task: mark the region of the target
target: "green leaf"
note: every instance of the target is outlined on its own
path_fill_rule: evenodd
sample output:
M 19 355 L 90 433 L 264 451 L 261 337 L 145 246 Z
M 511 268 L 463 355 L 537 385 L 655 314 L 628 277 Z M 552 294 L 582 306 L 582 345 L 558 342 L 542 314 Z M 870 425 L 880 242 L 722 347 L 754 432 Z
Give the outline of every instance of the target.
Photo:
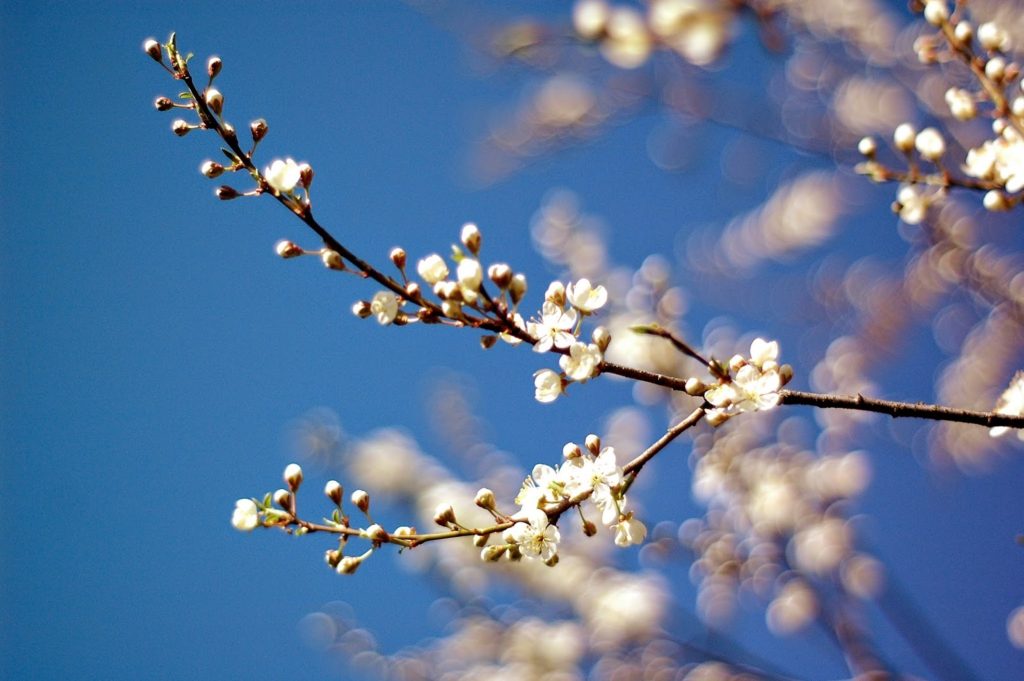
M 193 97 L 190 91 L 183 91 L 178 94 L 179 99 L 192 99 Z

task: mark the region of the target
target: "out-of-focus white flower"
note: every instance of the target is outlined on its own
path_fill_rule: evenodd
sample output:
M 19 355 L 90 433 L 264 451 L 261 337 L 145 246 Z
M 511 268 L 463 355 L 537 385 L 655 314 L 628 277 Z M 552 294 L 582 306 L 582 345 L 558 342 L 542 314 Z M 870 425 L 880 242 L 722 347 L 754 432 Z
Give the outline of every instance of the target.
M 634 544 L 639 544 L 643 542 L 646 536 L 647 532 L 646 526 L 640 521 L 634 518 L 632 512 L 628 512 L 614 527 L 615 531 L 615 536 L 614 540 L 615 544 L 621 547 L 627 547 Z
M 560 366 L 570 379 L 582 382 L 591 378 L 595 375 L 603 359 L 602 354 L 597 345 L 574 342 L 569 349 L 569 355 L 563 355 L 559 360 Z
M 442 257 L 436 254 L 431 254 L 424 258 L 419 260 L 417 264 L 417 271 L 420 277 L 428 284 L 433 285 L 441 281 L 445 280 L 449 273 L 448 267 Z
M 380 324 L 385 325 L 391 324 L 397 316 L 398 310 L 398 302 L 397 298 L 393 293 L 386 291 L 379 291 L 372 299 L 370 305 L 371 312 Z
M 917 131 L 910 123 L 903 123 L 896 127 L 893 138 L 895 146 L 901 151 L 908 152 L 913 149 Z
M 269 185 L 279 193 L 286 194 L 292 191 L 298 184 L 301 177 L 301 173 L 299 165 L 291 158 L 284 159 L 286 160 L 277 159 L 264 169 L 264 177 Z
M 570 347 L 575 339 L 572 331 L 577 321 L 577 314 L 575 310 L 565 311 L 553 303 L 546 301 L 542 306 L 540 321 L 536 322 L 531 321 L 528 325 L 528 333 L 538 340 L 532 349 L 537 352 L 547 352 L 553 347 L 565 349 Z
M 603 285 L 593 286 L 588 279 L 584 278 L 574 283 L 570 283 L 566 289 L 566 297 L 571 305 L 585 315 L 591 314 L 605 305 L 608 298 L 607 290 Z
M 606 38 L 601 44 L 602 53 L 608 61 L 621 68 L 629 69 L 638 67 L 645 62 L 652 48 L 652 40 L 642 16 L 639 12 L 630 7 L 621 6 L 613 9 L 606 24 Z
M 930 127 L 921 131 L 915 138 L 915 147 L 922 158 L 933 162 L 939 160 L 945 152 L 945 143 L 941 134 L 934 128 Z
M 231 521 L 234 528 L 240 531 L 252 531 L 259 523 L 259 511 L 255 502 L 251 499 L 239 499 L 236 502 Z
M 538 402 L 545 403 L 549 403 L 555 401 L 563 392 L 562 379 L 560 375 L 552 370 L 548 369 L 543 369 L 538 371 L 534 374 L 535 398 Z
M 939 26 L 947 20 L 949 16 L 948 8 L 946 4 L 945 0 L 928 0 L 924 8 L 924 16 L 927 22 L 935 26 Z
M 610 8 L 605 0 L 581 0 L 573 5 L 573 26 L 579 35 L 588 40 L 593 40 L 599 37 L 604 31 L 610 15 Z
M 987 50 L 993 51 L 996 50 L 1005 51 L 1009 46 L 1009 37 L 1006 31 L 993 22 L 987 22 L 980 25 L 977 30 L 977 37 L 981 45 Z
M 533 509 L 527 512 L 525 522 L 518 522 L 510 528 L 509 536 L 518 546 L 523 556 L 529 558 L 538 558 L 546 562 L 555 556 L 560 536 L 558 528 L 550 524 L 546 513 L 538 509 Z
M 1024 139 L 1010 126 L 1006 126 L 997 139 L 987 141 L 979 147 L 969 151 L 966 160 L 965 171 L 968 175 L 984 179 L 990 179 L 1003 184 L 1008 192 L 1014 193 L 1024 189 Z
M 728 37 L 727 27 L 731 15 L 715 4 L 703 0 L 654 0 L 649 4 L 648 19 L 652 32 L 690 63 L 704 65 L 711 63 L 719 54 L 723 48 Z
M 1006 390 L 1000 395 L 994 411 L 999 414 L 1015 416 L 1024 416 L 1024 371 L 1017 371 Z M 990 436 L 998 437 L 1008 432 L 1009 428 L 1002 426 L 990 428 Z M 1024 441 L 1024 430 L 1018 430 L 1018 437 Z
M 928 207 L 932 202 L 933 196 L 925 193 L 915 185 L 902 185 L 897 194 L 897 202 L 899 209 L 899 217 L 908 224 L 920 224 L 926 216 Z
M 959 120 L 970 120 L 976 116 L 977 110 L 975 101 L 970 92 L 963 89 L 957 88 L 949 88 L 945 94 L 945 99 L 952 115 Z

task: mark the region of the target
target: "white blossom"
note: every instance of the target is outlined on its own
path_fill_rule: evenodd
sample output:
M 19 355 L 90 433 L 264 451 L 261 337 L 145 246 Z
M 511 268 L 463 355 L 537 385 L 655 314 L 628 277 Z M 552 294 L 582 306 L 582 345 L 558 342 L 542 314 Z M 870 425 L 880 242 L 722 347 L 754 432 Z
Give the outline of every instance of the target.
M 436 254 L 432 254 L 424 258 L 419 260 L 417 264 L 417 271 L 420 277 L 428 284 L 433 285 L 441 281 L 445 280 L 449 273 L 448 267 L 442 257 Z
M 592 286 L 588 279 L 584 278 L 574 283 L 570 283 L 566 289 L 566 297 L 570 304 L 584 315 L 591 314 L 605 305 L 608 298 L 608 293 L 604 286 Z
M 995 413 L 1012 416 L 1024 416 L 1024 371 L 1017 371 L 1006 390 L 1000 396 L 996 404 Z M 998 437 L 1008 432 L 1009 428 L 1002 426 L 990 428 L 990 436 Z M 1024 430 L 1018 430 L 1018 437 L 1024 441 Z
M 268 184 L 279 193 L 286 194 L 292 191 L 299 183 L 301 176 L 301 172 L 298 164 L 291 157 L 284 160 L 277 159 L 264 169 L 264 176 Z
M 569 355 L 563 355 L 559 360 L 560 366 L 569 378 L 575 381 L 585 381 L 595 376 L 603 358 L 600 350 L 597 345 L 574 342 L 569 349 Z
M 463 258 L 459 263 L 457 269 L 457 275 L 460 285 L 463 289 L 475 292 L 479 291 L 483 278 L 483 271 L 479 261 L 473 258 Z
M 533 509 L 527 512 L 525 521 L 518 522 L 510 528 L 509 536 L 518 546 L 523 556 L 529 558 L 539 558 L 543 561 L 547 561 L 555 556 L 560 538 L 559 530 L 555 526 L 550 524 L 546 513 L 539 509 Z
M 236 502 L 231 521 L 233 526 L 240 531 L 252 531 L 259 523 L 259 511 L 255 502 L 251 499 L 239 499 Z
M 975 100 L 969 92 L 963 89 L 957 88 L 949 88 L 945 94 L 945 99 L 952 115 L 959 120 L 969 120 L 975 117 L 977 112 Z
M 398 310 L 398 302 L 397 298 L 393 293 L 386 291 L 379 291 L 372 299 L 370 305 L 370 310 L 380 324 L 385 325 L 391 324 L 397 316 Z
M 897 194 L 897 202 L 899 209 L 899 217 L 908 224 L 918 224 L 923 221 L 927 214 L 927 210 L 933 199 L 931 195 L 925 193 L 915 185 L 902 185 Z
M 553 347 L 566 349 L 574 342 L 575 338 L 572 331 L 577 321 L 577 314 L 575 310 L 565 311 L 550 301 L 546 301 L 542 306 L 540 321 L 535 322 L 531 321 L 528 325 L 528 331 L 537 341 L 533 348 L 537 352 L 547 352 Z
M 777 406 L 780 400 L 778 392 L 782 385 L 779 370 L 774 370 L 763 372 L 754 365 L 748 364 L 739 369 L 732 381 L 714 386 L 707 391 L 704 396 L 707 401 L 715 407 L 726 409 L 728 413 L 767 410 Z
M 768 342 L 759 337 L 752 342 L 750 350 L 750 362 L 761 369 L 766 362 L 778 360 L 779 346 L 777 341 Z
M 646 526 L 640 521 L 634 518 L 631 512 L 624 515 L 620 521 L 614 525 L 615 532 L 615 536 L 614 540 L 615 544 L 621 547 L 627 547 L 634 544 L 639 544 L 643 542 L 646 536 L 647 532 Z
M 984 179 L 990 179 L 1004 185 L 1008 192 L 1014 193 L 1024 189 L 1024 140 L 1011 126 L 1006 126 L 998 138 L 987 141 L 980 146 L 969 151 L 966 160 L 965 171 L 968 175 Z
M 538 402 L 545 403 L 549 403 L 555 401 L 563 392 L 562 379 L 560 375 L 552 370 L 548 369 L 543 369 L 538 371 L 534 374 L 535 398 Z

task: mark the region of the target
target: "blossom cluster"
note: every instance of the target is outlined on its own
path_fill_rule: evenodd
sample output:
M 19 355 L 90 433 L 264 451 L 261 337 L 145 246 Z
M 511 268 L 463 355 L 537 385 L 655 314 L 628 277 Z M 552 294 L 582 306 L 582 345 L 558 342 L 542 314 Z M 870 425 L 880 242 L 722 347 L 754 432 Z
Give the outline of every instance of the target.
M 952 14 L 945 0 L 929 0 L 922 5 L 924 18 L 939 33 L 921 35 L 914 44 L 918 57 L 923 64 L 962 62 L 977 83 L 973 89 L 954 85 L 947 88 L 944 97 L 949 117 L 961 122 L 974 120 L 983 111 L 992 118 L 991 138 L 968 150 L 959 165 L 963 175 L 957 178 L 944 163 L 947 147 L 945 137 L 935 126 L 918 131 L 910 122 L 901 123 L 894 131 L 893 145 L 908 161 L 907 171 L 894 171 L 876 160 L 877 143 L 871 136 L 861 140 L 857 149 L 867 158 L 857 169 L 877 181 L 900 181 L 900 186 L 893 208 L 907 224 L 920 224 L 926 217 L 930 206 L 942 200 L 951 186 L 960 186 L 984 192 L 982 204 L 990 211 L 1005 211 L 1021 203 L 1024 186 L 1024 81 L 1021 77 L 1021 66 L 1010 59 L 1011 44 L 1007 29 L 992 20 L 975 27 L 966 17 L 961 3 Z M 919 163 L 934 166 L 934 173 L 923 172 Z
M 792 377 L 792 368 L 788 365 L 779 365 L 777 361 L 779 349 L 777 340 L 769 342 L 757 337 L 751 344 L 749 358 L 739 355 L 732 356 L 726 368 L 714 364 L 715 372 L 719 379 L 718 383 L 705 390 L 702 385 L 695 385 L 693 392 L 703 391 L 704 400 L 712 407 L 706 410 L 707 421 L 713 425 L 719 425 L 735 415 L 744 412 L 770 410 L 779 404 L 780 398 L 779 391 Z

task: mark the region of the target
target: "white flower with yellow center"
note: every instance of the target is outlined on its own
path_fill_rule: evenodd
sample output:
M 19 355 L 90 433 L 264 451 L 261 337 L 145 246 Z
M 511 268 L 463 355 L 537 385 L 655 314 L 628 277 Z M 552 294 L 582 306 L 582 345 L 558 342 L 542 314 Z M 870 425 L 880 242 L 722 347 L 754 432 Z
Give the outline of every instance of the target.
M 299 183 L 301 176 L 301 171 L 299 166 L 291 157 L 284 160 L 277 159 L 264 169 L 264 176 L 268 184 L 279 193 L 284 194 L 290 193 Z

